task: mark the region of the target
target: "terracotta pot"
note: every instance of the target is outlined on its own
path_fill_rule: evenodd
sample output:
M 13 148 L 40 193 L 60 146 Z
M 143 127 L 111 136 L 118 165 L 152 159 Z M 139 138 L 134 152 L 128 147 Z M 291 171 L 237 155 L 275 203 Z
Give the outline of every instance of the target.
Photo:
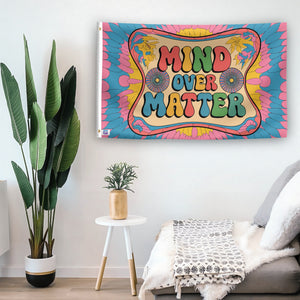
M 109 195 L 109 203 L 110 217 L 113 219 L 117 220 L 126 219 L 128 214 L 127 203 L 127 192 L 124 190 L 112 190 Z
M 39 259 L 33 259 L 29 257 L 25 257 L 25 268 L 26 278 L 29 283 L 33 286 L 38 287 L 46 287 L 50 285 L 54 280 L 55 279 L 56 267 L 56 256 L 54 255 L 50 257 L 46 257 Z

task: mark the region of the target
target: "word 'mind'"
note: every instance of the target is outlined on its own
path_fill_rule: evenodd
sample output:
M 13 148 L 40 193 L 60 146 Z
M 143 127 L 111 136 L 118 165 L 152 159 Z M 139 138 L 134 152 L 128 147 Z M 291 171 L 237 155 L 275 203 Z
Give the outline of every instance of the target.
M 178 46 L 174 46 L 170 52 L 167 46 L 163 46 L 159 48 L 160 55 L 158 65 L 159 70 L 163 72 L 167 70 L 168 65 L 172 65 L 173 72 L 178 72 L 181 70 L 184 72 L 188 72 L 192 71 L 196 73 L 202 70 L 207 73 L 212 71 L 215 72 L 222 72 L 226 70 L 230 67 L 231 63 L 231 56 L 227 48 L 223 46 L 217 46 L 213 48 L 211 46 L 207 46 L 202 49 L 198 46 L 191 48 L 190 46 L 186 46 L 181 49 L 183 59 L 180 58 L 180 49 Z M 191 60 L 191 52 L 192 54 L 193 60 Z M 212 51 L 214 55 L 212 60 Z

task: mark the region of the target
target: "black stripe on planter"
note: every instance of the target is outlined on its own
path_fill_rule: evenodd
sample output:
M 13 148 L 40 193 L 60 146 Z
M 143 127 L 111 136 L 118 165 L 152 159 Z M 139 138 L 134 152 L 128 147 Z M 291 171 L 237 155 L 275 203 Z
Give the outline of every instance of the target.
M 51 272 L 40 273 L 34 274 L 35 273 L 26 272 L 26 278 L 28 282 L 29 283 L 33 286 L 35 287 L 39 287 L 40 288 L 49 286 L 54 280 L 55 278 L 55 270 Z

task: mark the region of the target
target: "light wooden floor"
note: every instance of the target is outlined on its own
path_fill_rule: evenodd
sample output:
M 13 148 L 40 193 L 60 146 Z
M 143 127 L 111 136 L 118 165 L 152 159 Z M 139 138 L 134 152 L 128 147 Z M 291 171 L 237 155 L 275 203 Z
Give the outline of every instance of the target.
M 0 300 L 23 300 L 27 299 L 40 300 L 95 300 L 93 299 L 102 300 L 138 300 L 138 297 L 131 296 L 130 282 L 129 279 L 103 279 L 101 290 L 96 292 L 94 289 L 96 279 L 64 278 L 56 278 L 54 284 L 47 288 L 35 288 L 30 286 L 24 278 L 0 278 Z M 146 300 L 153 300 L 154 298 L 151 293 L 147 293 Z M 137 291 L 141 285 L 141 280 L 138 280 Z

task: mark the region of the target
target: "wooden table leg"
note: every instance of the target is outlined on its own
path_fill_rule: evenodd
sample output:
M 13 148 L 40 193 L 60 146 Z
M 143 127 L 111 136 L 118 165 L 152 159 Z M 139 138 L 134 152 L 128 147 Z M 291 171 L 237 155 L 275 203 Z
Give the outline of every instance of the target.
M 133 250 L 132 245 L 131 235 L 129 235 L 130 242 L 131 246 L 132 253 L 133 267 L 133 272 L 135 283 L 136 285 L 137 283 L 137 278 L 136 271 L 135 262 Z M 130 234 L 130 230 L 129 228 L 129 232 Z
M 102 260 L 98 275 L 95 287 L 96 292 L 97 291 L 99 291 L 101 286 L 102 281 L 104 272 L 107 259 L 108 251 L 109 246 L 112 234 L 113 228 L 111 225 L 108 229 L 106 237 L 105 245 L 104 247 Z
M 135 284 L 137 284 L 137 277 L 136 272 L 135 261 L 133 251 L 132 253 L 132 258 L 133 262 L 134 272 Z
M 103 255 L 101 265 L 99 271 L 96 284 L 95 289 L 95 290 L 99 291 L 101 286 L 104 272 L 107 259 L 107 258 L 108 257 L 104 256 Z
M 136 296 L 137 295 L 136 288 L 135 272 L 135 268 L 133 259 L 130 259 L 128 260 L 129 264 L 130 274 L 130 278 L 131 290 L 132 296 Z
M 135 269 L 134 260 L 132 254 L 133 253 L 132 248 L 130 236 L 129 227 L 127 226 L 125 227 L 124 228 L 124 233 L 126 248 L 129 266 L 130 274 L 130 278 L 131 290 L 132 296 L 136 296 L 137 295 L 136 286 L 136 273 Z

